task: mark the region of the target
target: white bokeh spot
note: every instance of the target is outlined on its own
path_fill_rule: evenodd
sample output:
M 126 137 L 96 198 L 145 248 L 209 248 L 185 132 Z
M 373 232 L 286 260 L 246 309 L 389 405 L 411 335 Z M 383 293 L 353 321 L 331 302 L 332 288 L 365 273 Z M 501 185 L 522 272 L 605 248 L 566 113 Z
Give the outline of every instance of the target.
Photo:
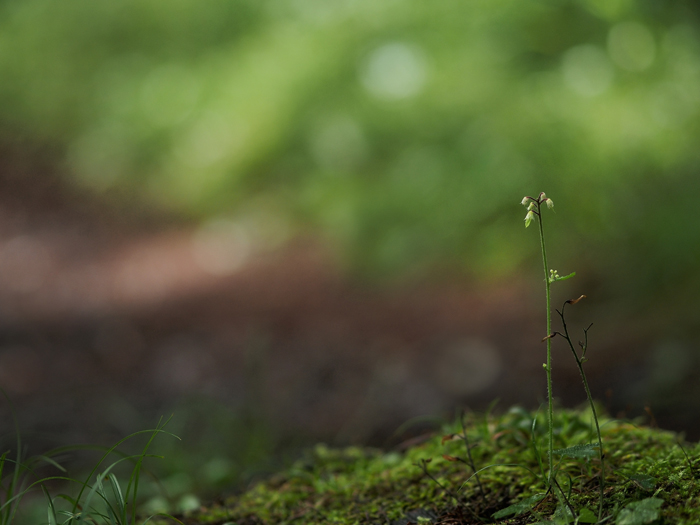
M 603 93 L 611 86 L 614 74 L 613 66 L 605 53 L 597 47 L 593 45 L 586 44 L 569 49 L 564 55 L 562 65 L 562 72 L 564 80 L 567 86 L 579 95 L 586 97 L 594 97 Z
M 233 274 L 243 266 L 251 254 L 251 243 L 249 234 L 243 226 L 236 222 L 225 219 L 217 219 L 203 225 L 194 235 L 192 241 L 192 253 L 195 261 L 205 272 L 221 277 Z
M 653 35 L 647 27 L 637 22 L 621 22 L 612 27 L 608 35 L 607 47 L 609 55 L 615 64 L 624 70 L 636 72 L 645 70 L 653 64 L 656 54 L 656 44 Z
M 395 100 L 406 99 L 418 95 L 423 89 L 427 80 L 427 63 L 422 49 L 416 45 L 399 42 L 394 42 L 385 44 L 371 52 L 361 70 L 361 83 L 369 93 L 377 98 L 387 100 Z

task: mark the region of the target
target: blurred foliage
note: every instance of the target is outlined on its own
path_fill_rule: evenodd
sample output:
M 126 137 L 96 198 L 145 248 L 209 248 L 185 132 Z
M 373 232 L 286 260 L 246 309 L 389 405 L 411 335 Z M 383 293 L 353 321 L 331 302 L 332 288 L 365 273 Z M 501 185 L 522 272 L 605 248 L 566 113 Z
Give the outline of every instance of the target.
M 696 213 L 699 187 L 700 40 L 697 3 L 687 1 L 665 2 L 622 0 L 489 0 L 426 2 L 419 0 L 211 0 L 204 5 L 196 0 L 97 2 L 93 0 L 1 0 L 0 9 L 0 134 L 55 144 L 65 160 L 67 172 L 98 192 L 125 185 L 136 188 L 156 205 L 197 217 L 248 217 L 260 235 L 274 238 L 299 228 L 320 230 L 345 253 L 355 268 L 381 274 L 443 266 L 463 268 L 482 276 L 505 276 L 528 260 L 538 262 L 536 233 L 523 230 L 521 197 L 544 190 L 553 198 L 559 215 L 548 219 L 554 267 L 566 273 L 586 265 L 599 277 L 627 292 L 658 293 L 698 290 L 694 270 L 700 257 L 700 219 Z

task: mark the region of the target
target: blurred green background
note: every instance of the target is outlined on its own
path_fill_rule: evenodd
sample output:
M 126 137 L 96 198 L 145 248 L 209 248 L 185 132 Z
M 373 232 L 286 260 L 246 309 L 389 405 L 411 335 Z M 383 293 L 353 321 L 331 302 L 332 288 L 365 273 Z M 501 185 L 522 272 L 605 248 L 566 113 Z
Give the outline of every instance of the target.
M 583 266 L 625 295 L 697 291 L 700 221 L 696 213 L 699 184 L 698 111 L 700 107 L 700 46 L 697 3 L 619 0 L 533 1 L 414 1 L 214 0 L 204 4 L 192 0 L 96 2 L 84 0 L 3 0 L 0 9 L 0 135 L 50 144 L 70 177 L 99 193 L 128 186 L 150 205 L 198 218 L 224 215 L 251 216 L 262 234 L 275 238 L 300 230 L 320 232 L 342 252 L 352 269 L 377 276 L 449 266 L 482 276 L 507 276 L 527 260 L 536 262 L 537 240 L 513 226 L 522 195 L 547 190 L 560 214 L 550 242 L 564 271 Z
M 257 237 L 274 246 L 300 234 L 311 234 L 335 249 L 344 270 L 379 284 L 400 276 L 438 278 L 466 275 L 489 283 L 523 275 L 541 275 L 537 233 L 524 229 L 522 197 L 546 191 L 556 206 L 546 217 L 551 259 L 562 275 L 575 270 L 589 289 L 630 317 L 657 321 L 674 337 L 690 341 L 699 331 L 696 299 L 700 291 L 700 144 L 700 4 L 691 1 L 577 0 L 479 0 L 426 2 L 422 0 L 172 0 L 166 3 L 151 0 L 0 0 L 0 142 L 15 148 L 42 146 L 65 179 L 104 200 L 117 199 L 126 209 L 137 198 L 141 206 L 197 221 L 226 218 L 247 224 Z M 241 455 L 260 461 L 274 446 L 263 441 L 262 452 L 243 438 Z M 231 479 L 212 462 L 218 484 Z M 670 403 L 688 396 L 673 390 Z M 229 427 L 246 427 L 234 416 Z M 681 366 L 665 385 L 689 368 Z M 189 460 L 178 458 L 173 473 Z

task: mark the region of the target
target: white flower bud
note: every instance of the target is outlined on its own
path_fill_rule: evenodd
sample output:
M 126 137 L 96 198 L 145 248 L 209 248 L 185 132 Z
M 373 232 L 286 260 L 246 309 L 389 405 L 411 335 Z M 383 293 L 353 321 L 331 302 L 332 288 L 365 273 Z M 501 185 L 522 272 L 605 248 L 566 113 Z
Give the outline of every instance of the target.
M 521 205 L 526 206 L 530 198 L 526 196 L 526 198 L 525 196 L 521 202 Z
M 554 206 L 553 201 L 550 199 L 548 197 L 545 201 L 546 204 L 549 209 L 552 209 Z
M 525 224 L 526 228 L 529 227 L 530 223 L 534 220 L 535 220 L 535 215 L 533 211 L 528 211 L 528 212 L 525 218 Z

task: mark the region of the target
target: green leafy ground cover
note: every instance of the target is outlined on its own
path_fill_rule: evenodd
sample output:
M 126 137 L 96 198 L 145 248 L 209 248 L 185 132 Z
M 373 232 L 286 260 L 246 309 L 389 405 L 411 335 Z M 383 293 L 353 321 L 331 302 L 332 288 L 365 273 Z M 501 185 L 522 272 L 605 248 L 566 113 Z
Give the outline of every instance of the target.
M 461 425 L 454 423 L 410 446 L 388 451 L 354 447 L 336 450 L 320 444 L 286 471 L 279 473 L 220 504 L 204 507 L 179 518 L 188 525 L 201 524 L 257 525 L 262 524 L 379 524 L 406 525 L 410 523 L 465 524 L 489 522 L 514 524 L 576 522 L 565 517 L 565 509 L 552 492 L 542 497 L 546 491 L 540 468 L 547 442 L 544 413 L 537 414 L 515 407 L 502 416 L 466 415 L 467 436 L 483 493 L 468 463 Z M 675 433 L 605 418 L 602 425 L 606 465 L 606 477 L 603 522 L 621 525 L 639 525 L 651 523 L 700 524 L 700 444 L 687 444 Z M 559 449 L 569 448 L 568 452 L 556 455 L 560 484 L 579 523 L 595 523 L 597 518 L 599 461 L 597 451 L 589 447 L 568 448 L 595 442 L 595 433 L 589 411 L 556 410 L 555 419 L 555 446 Z

